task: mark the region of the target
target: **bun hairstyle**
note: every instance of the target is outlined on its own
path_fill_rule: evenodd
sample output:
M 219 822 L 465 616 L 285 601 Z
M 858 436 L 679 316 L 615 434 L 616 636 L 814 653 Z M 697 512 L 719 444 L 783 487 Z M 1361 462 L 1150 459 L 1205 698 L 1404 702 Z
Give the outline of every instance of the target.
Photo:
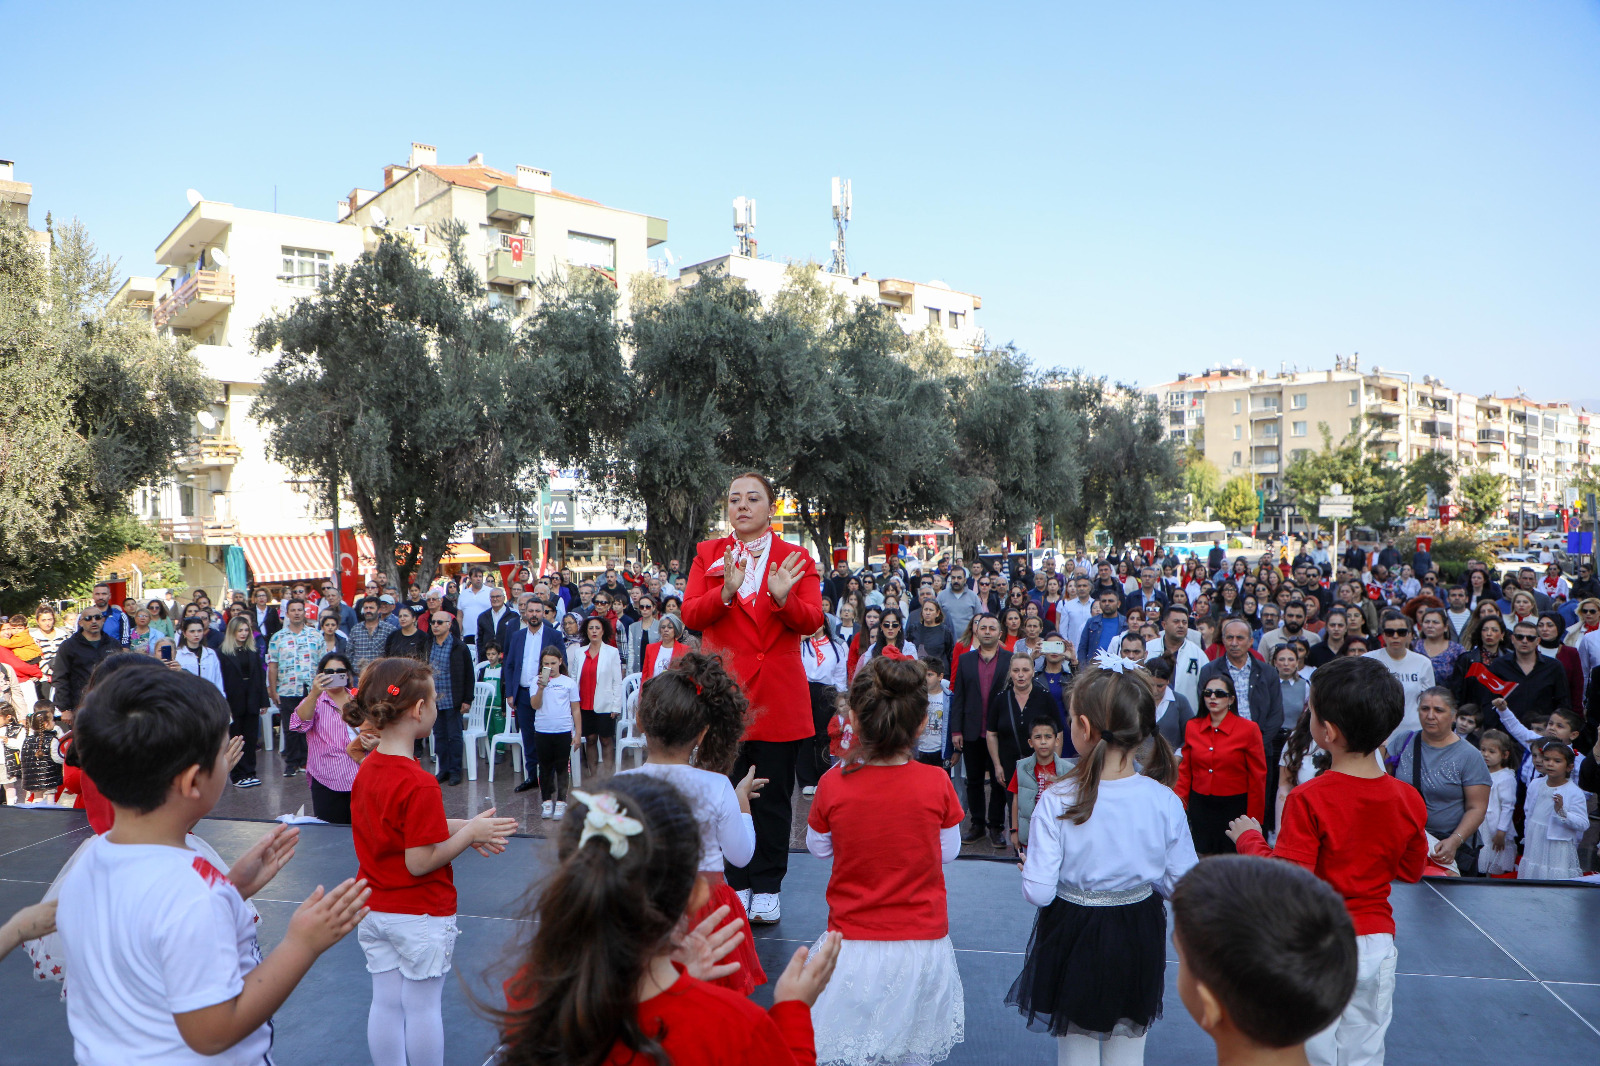
M 911 751 L 921 730 L 928 708 L 927 678 L 923 665 L 915 659 L 873 658 L 857 671 L 848 693 L 848 703 L 857 720 L 856 739 L 843 772 L 848 773 L 875 759 L 889 758 Z
M 619 1041 L 639 1060 L 655 1063 L 668 1061 L 656 1034 L 644 1032 L 638 1021 L 638 986 L 647 964 L 670 944 L 671 935 L 686 911 L 698 876 L 701 837 L 689 802 L 671 783 L 631 773 L 610 779 L 604 786 L 626 815 L 643 824 L 643 831 L 628 838 L 626 853 L 614 858 L 606 839 L 598 835 L 579 845 L 588 810 L 582 802 L 574 802 L 558 828 L 557 849 L 561 862 L 533 904 L 534 933 L 519 972 L 506 987 L 509 1002 L 529 1004 L 525 1009 L 494 1013 L 507 1038 L 497 1066 L 600 1066 Z
M 356 726 L 367 724 L 379 729 L 389 726 L 420 701 L 434 699 L 433 674 L 431 664 L 406 657 L 386 657 L 371 661 L 362 671 L 355 698 L 347 704 L 345 715 L 347 723 Z
M 1093 670 L 1077 678 L 1071 687 L 1070 717 L 1086 717 L 1095 737 L 1089 751 L 1082 752 L 1070 778 L 1076 785 L 1075 801 L 1061 815 L 1081 826 L 1093 813 L 1108 751 L 1113 747 L 1131 753 L 1148 741 L 1148 754 L 1144 756 L 1142 774 L 1169 785 L 1176 779 L 1176 760 L 1170 744 L 1156 727 L 1154 693 L 1142 671 Z
M 725 669 L 719 656 L 690 651 L 675 658 L 668 670 L 651 678 L 642 686 L 637 714 L 639 727 L 647 737 L 676 750 L 693 744 L 704 729 L 693 763 L 700 768 L 725 774 L 732 770 L 750 707 L 742 690 Z

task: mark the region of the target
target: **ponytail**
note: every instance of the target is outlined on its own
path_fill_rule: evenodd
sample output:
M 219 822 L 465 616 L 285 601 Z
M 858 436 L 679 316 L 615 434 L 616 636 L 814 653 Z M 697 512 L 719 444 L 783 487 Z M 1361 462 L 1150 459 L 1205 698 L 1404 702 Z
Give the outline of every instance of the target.
M 645 682 L 641 689 L 638 710 L 638 726 L 645 735 L 672 750 L 691 746 L 704 729 L 693 762 L 697 767 L 724 774 L 732 769 L 745 728 L 749 707 L 746 696 L 724 667 L 719 655 L 688 651 L 674 658 L 669 669 Z
M 1070 716 L 1086 718 L 1096 737 L 1092 749 L 1081 755 L 1070 776 L 1076 787 L 1073 803 L 1060 816 L 1080 825 L 1092 816 L 1109 749 L 1114 748 L 1132 753 L 1150 740 L 1149 754 L 1144 760 L 1143 774 L 1167 785 L 1176 778 L 1176 761 L 1172 748 L 1156 727 L 1154 693 L 1142 670 L 1135 669 L 1123 671 L 1096 670 L 1079 677 L 1072 686 Z
M 927 714 L 928 699 L 925 669 L 920 660 L 877 657 L 870 660 L 856 672 L 848 694 L 849 706 L 855 713 L 858 726 L 855 743 L 849 750 L 842 773 L 851 773 L 872 760 L 892 757 L 911 751 Z
M 343 716 L 346 724 L 358 728 L 364 723 L 380 730 L 389 726 L 420 701 L 431 699 L 434 694 L 432 667 L 429 663 L 406 657 L 387 657 L 370 661 L 362 671 L 354 698 L 347 703 Z
M 670 946 L 672 933 L 687 910 L 698 875 L 701 836 L 689 803 L 672 784 L 644 775 L 623 775 L 606 782 L 606 791 L 625 817 L 636 820 L 643 829 L 626 837 L 626 852 L 615 856 L 611 839 L 599 833 L 583 839 L 589 808 L 575 801 L 559 826 L 557 846 L 561 864 L 544 886 L 533 908 L 534 931 L 521 968 L 506 987 L 508 1001 L 526 1007 L 491 1012 L 507 1037 L 497 1066 L 601 1066 L 619 1042 L 638 1060 L 670 1066 L 658 1033 L 645 1033 L 638 1021 L 638 986 L 648 964 Z

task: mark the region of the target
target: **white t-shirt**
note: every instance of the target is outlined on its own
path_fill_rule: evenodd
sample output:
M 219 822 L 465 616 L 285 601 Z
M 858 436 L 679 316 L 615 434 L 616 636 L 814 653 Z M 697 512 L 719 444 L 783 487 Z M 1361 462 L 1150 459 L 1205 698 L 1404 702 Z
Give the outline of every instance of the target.
M 918 739 L 918 751 L 922 753 L 942 753 L 944 744 L 949 701 L 948 683 L 941 680 L 941 693 L 928 696 L 927 719 L 926 726 Z
M 534 728 L 536 732 L 554 734 L 573 731 L 572 705 L 580 700 L 579 684 L 571 677 L 564 675 L 555 675 L 545 686 L 540 707 L 535 710 Z
M 1432 662 L 1428 657 L 1414 651 L 1407 651 L 1404 658 L 1397 660 L 1391 657 L 1387 649 L 1381 647 L 1366 653 L 1365 657 L 1380 661 L 1401 681 L 1405 696 L 1405 706 L 1401 723 L 1386 741 L 1386 748 L 1393 753 L 1395 739 L 1407 733 L 1420 729 L 1420 721 L 1417 710 L 1420 694 L 1428 688 L 1434 687 L 1436 683 Z
M 474 592 L 470 585 L 463 587 L 455 599 L 464 636 L 468 639 L 476 640 L 478 618 L 483 612 L 491 609 L 490 594 L 491 585 L 485 584 L 481 590 Z
M 737 867 L 746 866 L 754 854 L 755 836 L 752 816 L 740 810 L 736 793 L 728 776 L 688 765 L 647 763 L 622 773 L 641 773 L 671 783 L 689 799 L 701 832 L 702 850 L 699 870 L 723 872 L 724 861 Z
M 186 1045 L 172 1016 L 229 1001 L 242 991 L 244 977 L 261 962 L 253 913 L 226 876 L 194 851 L 158 845 L 120 845 L 98 836 L 87 847 L 61 883 L 57 924 L 67 963 L 67 1014 L 79 1066 L 129 1066 L 183 1063 L 240 1065 L 264 1063 L 273 1042 L 270 1020 L 227 1051 L 217 1056 L 201 1056 Z

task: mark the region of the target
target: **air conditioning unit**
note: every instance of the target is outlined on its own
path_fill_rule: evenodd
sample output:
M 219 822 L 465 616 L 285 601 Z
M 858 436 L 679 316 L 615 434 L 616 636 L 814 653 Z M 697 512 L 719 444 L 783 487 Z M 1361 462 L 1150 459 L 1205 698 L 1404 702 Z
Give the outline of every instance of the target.
M 409 224 L 404 229 L 419 243 L 426 243 L 427 235 L 427 226 L 420 224 Z
M 515 288 L 515 295 L 517 300 L 526 300 L 531 299 L 533 294 L 531 283 L 518 283 Z
M 531 234 L 531 220 L 525 217 L 519 219 L 517 223 L 517 232 L 524 235 Z

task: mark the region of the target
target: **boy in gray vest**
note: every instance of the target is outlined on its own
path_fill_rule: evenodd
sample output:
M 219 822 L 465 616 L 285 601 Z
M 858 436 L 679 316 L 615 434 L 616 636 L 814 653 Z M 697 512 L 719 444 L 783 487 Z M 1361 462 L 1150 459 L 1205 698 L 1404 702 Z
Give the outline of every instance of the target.
M 1052 716 L 1039 715 L 1032 720 L 1029 732 L 1029 745 L 1034 753 L 1018 761 L 1009 789 L 1017 797 L 1012 805 L 1012 825 L 1010 830 L 1020 859 L 1024 854 L 1027 844 L 1029 823 L 1039 793 L 1069 773 L 1076 761 L 1058 758 L 1060 725 Z

